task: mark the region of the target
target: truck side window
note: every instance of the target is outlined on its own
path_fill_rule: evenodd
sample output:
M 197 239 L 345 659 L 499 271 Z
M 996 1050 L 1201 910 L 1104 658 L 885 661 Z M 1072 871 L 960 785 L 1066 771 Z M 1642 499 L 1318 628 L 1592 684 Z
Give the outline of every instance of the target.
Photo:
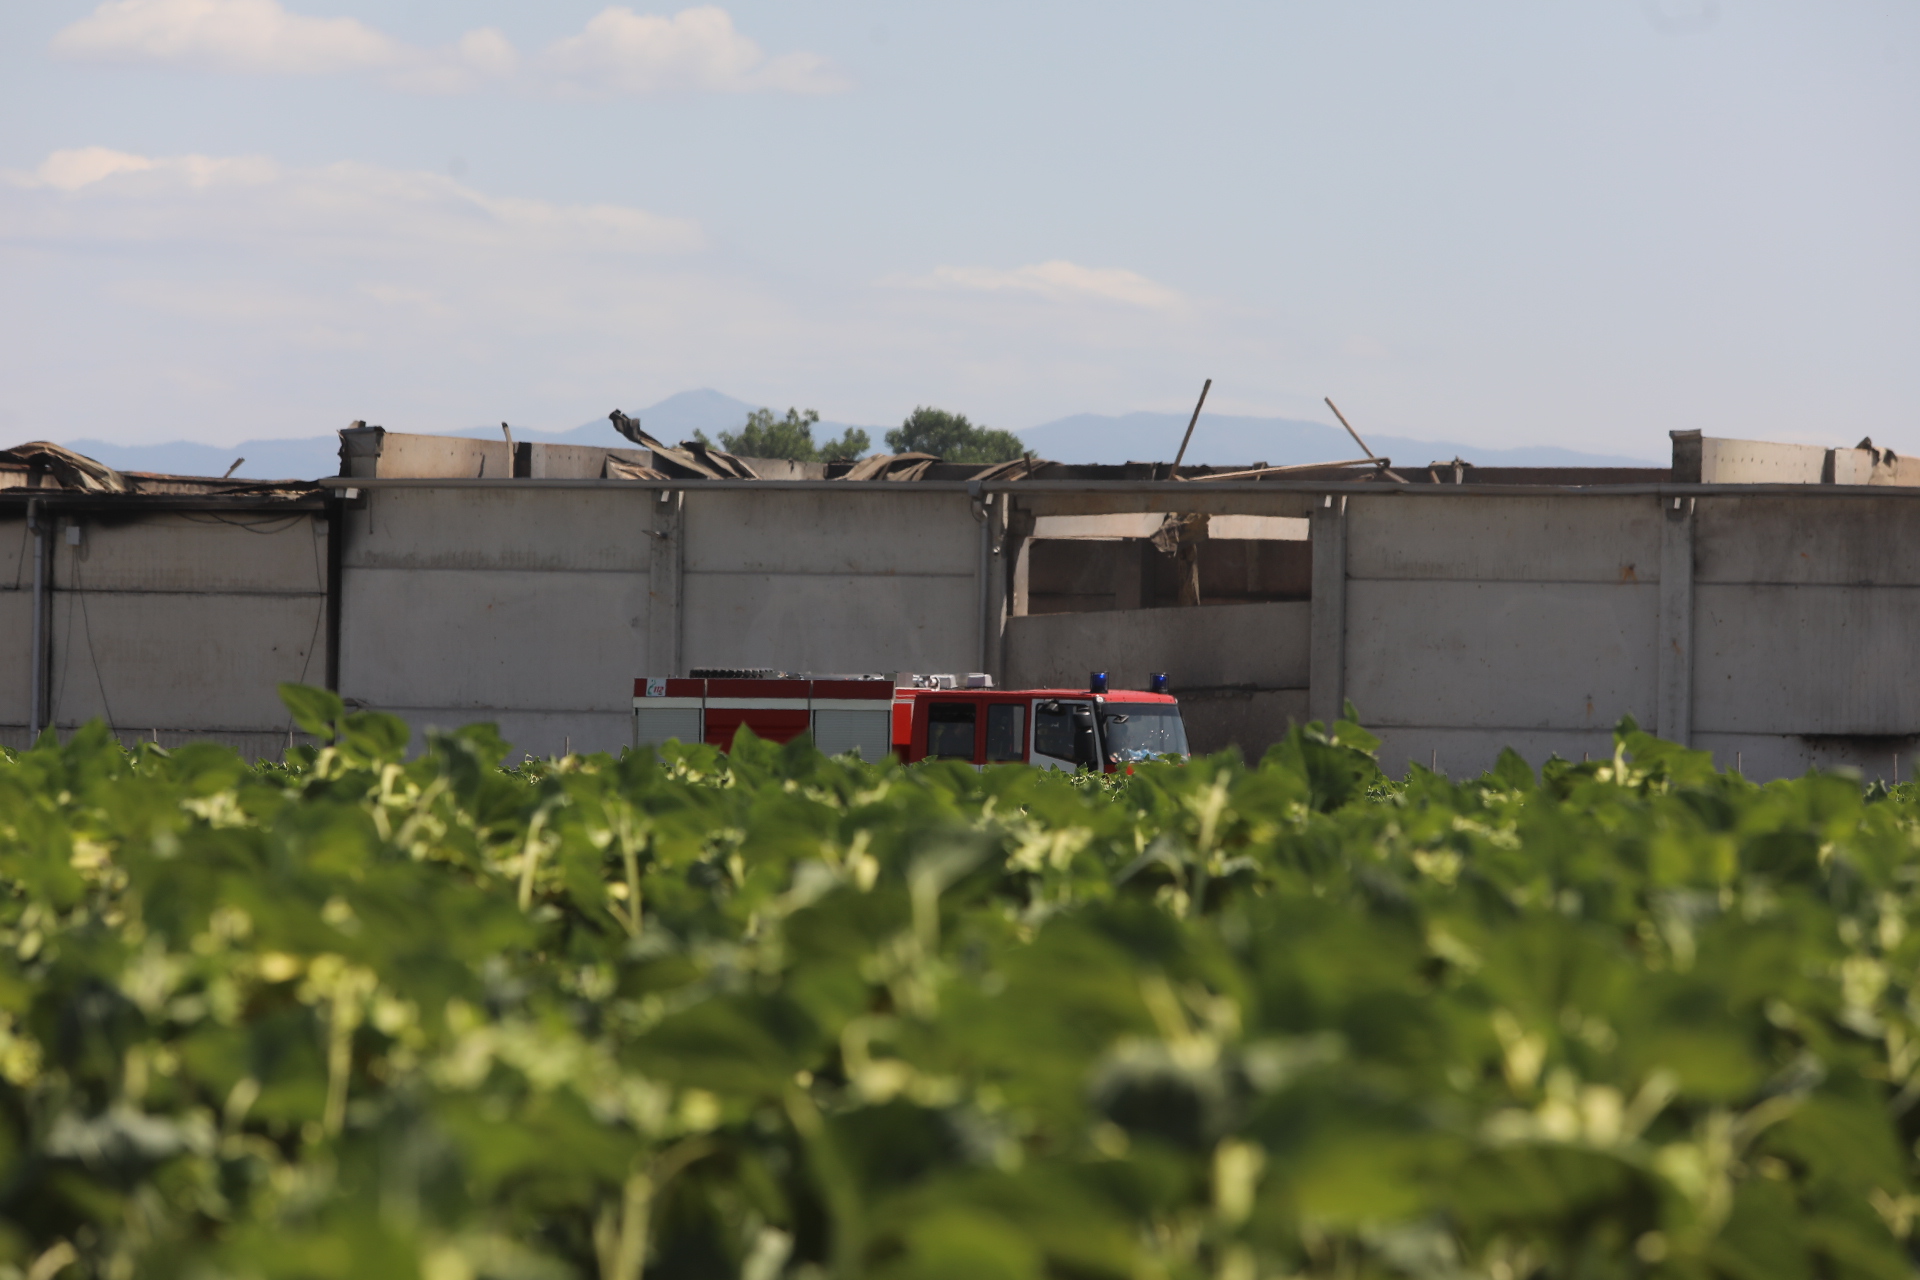
M 1035 756 L 1042 755 L 1065 761 L 1074 761 L 1074 735 L 1071 715 L 1067 708 L 1058 703 L 1042 703 L 1036 708 L 1034 744 L 1033 748 Z
M 1025 707 L 1019 704 L 997 703 L 988 705 L 987 734 L 987 758 L 989 762 L 1020 761 L 1024 758 Z
M 975 703 L 934 701 L 929 704 L 929 721 L 926 755 L 931 757 L 973 760 L 975 753 L 975 732 L 977 707 Z

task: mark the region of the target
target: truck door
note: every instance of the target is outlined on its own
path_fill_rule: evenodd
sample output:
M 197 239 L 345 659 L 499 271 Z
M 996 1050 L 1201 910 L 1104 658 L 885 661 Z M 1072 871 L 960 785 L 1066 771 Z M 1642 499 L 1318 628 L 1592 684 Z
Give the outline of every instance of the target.
M 1005 763 L 1024 762 L 1028 757 L 1027 723 L 1029 706 L 1027 699 L 998 699 L 986 703 L 985 763 Z
M 1033 710 L 1032 764 L 1069 771 L 1083 767 L 1099 773 L 1103 766 L 1093 707 L 1090 701 L 1045 699 L 1034 702 Z

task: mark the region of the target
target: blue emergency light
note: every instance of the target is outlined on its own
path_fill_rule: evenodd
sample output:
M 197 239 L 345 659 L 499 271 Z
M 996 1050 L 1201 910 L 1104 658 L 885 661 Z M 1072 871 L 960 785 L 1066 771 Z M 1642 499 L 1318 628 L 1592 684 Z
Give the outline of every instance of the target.
M 1106 672 L 1102 671 L 1090 672 L 1089 688 L 1091 693 L 1104 695 L 1108 690 L 1108 677 Z
M 1168 672 L 1155 672 L 1150 674 L 1150 691 L 1157 694 L 1168 694 Z

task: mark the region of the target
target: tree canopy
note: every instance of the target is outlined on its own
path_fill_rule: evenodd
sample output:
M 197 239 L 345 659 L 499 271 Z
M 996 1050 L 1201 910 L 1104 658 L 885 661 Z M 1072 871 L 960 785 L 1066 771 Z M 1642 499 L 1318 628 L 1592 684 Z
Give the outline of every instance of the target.
M 923 452 L 935 455 L 945 461 L 983 464 L 1008 461 L 1021 457 L 1027 451 L 1020 439 L 1011 432 L 973 425 L 965 416 L 926 406 L 916 408 L 899 429 L 886 432 L 885 440 L 894 453 Z
M 820 421 L 817 411 L 810 409 L 803 413 L 790 407 L 784 419 L 776 418 L 769 407 L 752 411 L 743 427 L 737 432 L 720 432 L 720 446 L 729 453 L 748 457 L 773 458 L 804 462 L 852 460 L 868 452 L 872 446 L 868 434 L 861 429 L 849 427 L 842 436 L 815 444 L 811 429 Z M 695 432 L 697 439 L 709 444 L 703 433 Z

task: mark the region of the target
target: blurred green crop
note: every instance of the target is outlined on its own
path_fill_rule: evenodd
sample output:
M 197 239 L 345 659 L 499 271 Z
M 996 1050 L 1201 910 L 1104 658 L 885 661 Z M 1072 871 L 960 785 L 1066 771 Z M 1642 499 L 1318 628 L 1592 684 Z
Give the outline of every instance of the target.
M 1108 778 L 951 764 L 870 764 L 742 737 L 729 757 L 703 745 L 499 767 L 508 750 L 487 726 L 438 735 L 410 762 L 401 723 L 289 686 L 288 703 L 323 745 L 256 768 L 213 745 L 122 750 L 101 726 L 0 759 L 0 1269 L 6 1277 L 871 1278 L 1686 1277 L 1912 1276 L 1920 1086 L 1916 798 L 1832 775 L 1755 786 L 1625 724 L 1612 760 L 1532 769 L 1510 753 L 1482 779 L 1384 778 L 1354 724 L 1298 729 L 1253 768 L 1225 755 Z

